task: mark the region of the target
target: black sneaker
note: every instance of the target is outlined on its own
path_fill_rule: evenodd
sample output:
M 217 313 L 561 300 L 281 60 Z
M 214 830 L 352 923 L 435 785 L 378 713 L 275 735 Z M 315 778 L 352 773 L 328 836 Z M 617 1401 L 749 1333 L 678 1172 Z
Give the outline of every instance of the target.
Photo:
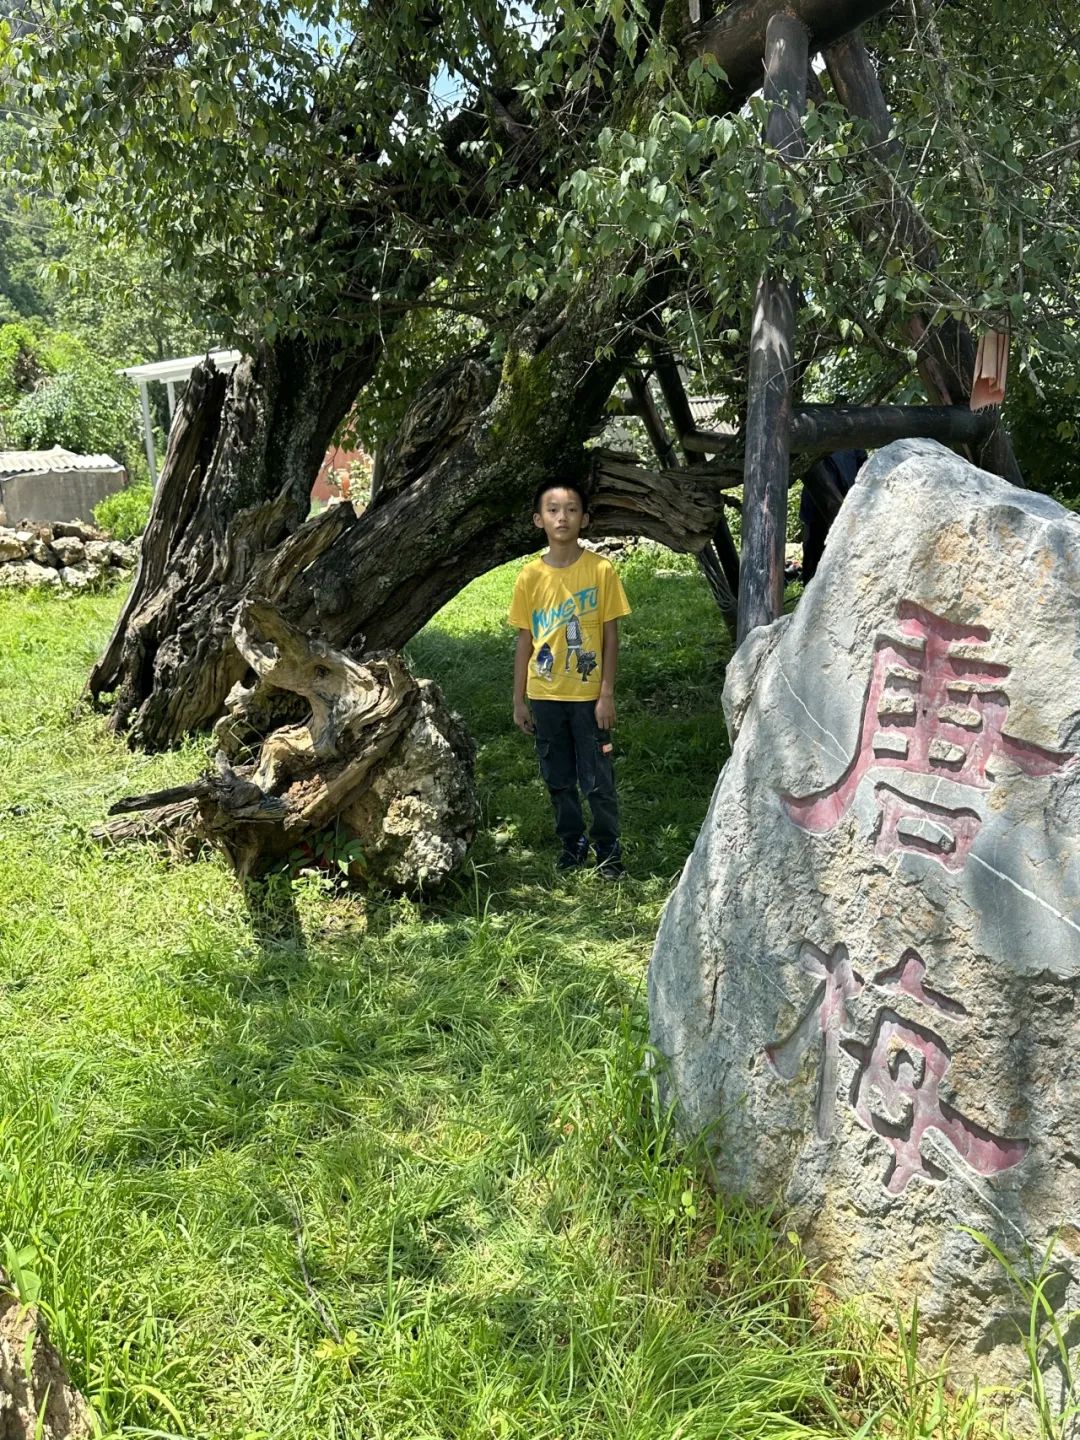
M 626 878 L 627 872 L 621 858 L 617 853 L 598 859 L 596 868 L 601 877 L 609 881 L 618 881 Z
M 574 847 L 564 847 L 556 861 L 556 869 L 562 871 L 579 868 L 587 862 L 589 847 L 587 838 L 582 836 Z

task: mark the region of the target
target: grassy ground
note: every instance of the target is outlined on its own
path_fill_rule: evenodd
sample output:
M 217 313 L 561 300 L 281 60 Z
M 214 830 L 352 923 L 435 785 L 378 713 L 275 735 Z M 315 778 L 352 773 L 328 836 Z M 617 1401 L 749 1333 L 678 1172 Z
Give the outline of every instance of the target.
M 271 1440 L 613 1437 L 624 1440 L 784 1440 L 788 1437 L 969 1435 L 962 1411 L 940 1418 L 940 1393 L 852 1342 L 853 1329 L 816 1325 L 797 1250 L 760 1215 L 724 1207 L 702 1191 L 692 1160 L 675 1149 L 645 1066 L 643 979 L 659 908 L 693 841 L 727 745 L 718 703 L 726 641 L 717 615 L 690 565 L 641 556 L 623 567 L 635 614 L 626 624 L 617 761 L 632 881 L 612 888 L 588 873 L 554 883 L 548 807 L 529 744 L 509 723 L 511 641 L 503 620 L 513 572 L 503 569 L 474 584 L 413 643 L 416 670 L 438 677 L 477 737 L 484 820 L 468 875 L 436 904 L 340 898 L 307 879 L 295 887 L 304 934 L 283 940 L 250 915 L 220 862 L 170 868 L 148 850 L 102 851 L 86 833 L 117 796 L 174 782 L 201 767 L 199 747 L 165 757 L 136 757 L 71 708 L 118 605 L 117 597 L 0 597 L 0 1226 L 6 1267 L 29 1298 L 41 1296 L 66 1359 L 109 1434 Z

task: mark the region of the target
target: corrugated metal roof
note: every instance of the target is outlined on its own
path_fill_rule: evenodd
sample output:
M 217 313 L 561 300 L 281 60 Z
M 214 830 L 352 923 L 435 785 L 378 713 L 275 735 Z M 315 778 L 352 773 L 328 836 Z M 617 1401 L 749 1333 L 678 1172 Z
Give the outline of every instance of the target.
M 7 478 L 24 474 L 47 473 L 55 471 L 117 469 L 122 468 L 117 461 L 106 455 L 82 455 L 56 446 L 48 450 L 32 451 L 0 450 L 0 476 Z
M 737 427 L 730 422 L 717 420 L 717 415 L 730 402 L 724 397 L 702 396 L 689 395 L 688 399 L 691 413 L 698 428 L 712 433 L 729 434 L 737 434 Z

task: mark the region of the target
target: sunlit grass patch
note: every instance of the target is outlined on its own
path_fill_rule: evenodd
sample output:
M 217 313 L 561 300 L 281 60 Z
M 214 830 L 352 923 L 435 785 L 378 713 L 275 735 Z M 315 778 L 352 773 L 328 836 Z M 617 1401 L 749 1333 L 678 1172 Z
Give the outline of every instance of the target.
M 631 880 L 613 888 L 588 872 L 556 881 L 549 807 L 530 744 L 510 724 L 511 635 L 504 622 L 513 568 L 477 580 L 409 646 L 415 669 L 438 679 L 476 737 L 484 822 L 465 873 L 431 901 L 334 895 L 311 877 L 293 887 L 297 924 L 276 926 L 250 911 L 220 860 L 171 867 L 149 849 L 104 850 L 86 837 L 113 798 L 190 777 L 205 762 L 202 741 L 161 757 L 135 755 L 74 704 L 115 614 L 117 597 L 0 597 L 0 1046 L 0 1231 L 20 1287 L 41 1299 L 64 1355 L 109 1433 L 265 1440 L 623 1437 L 627 1440 L 792 1440 L 796 1437 L 963 1435 L 947 1407 L 922 1419 L 903 1369 L 888 1370 L 867 1336 L 855 1349 L 816 1318 L 800 1253 L 762 1214 L 717 1201 L 702 1182 L 699 1158 L 676 1145 L 646 1047 L 643 978 L 659 909 L 692 844 L 727 747 L 719 700 L 728 641 L 692 563 L 645 552 L 621 563 L 635 614 L 625 623 L 617 759 Z

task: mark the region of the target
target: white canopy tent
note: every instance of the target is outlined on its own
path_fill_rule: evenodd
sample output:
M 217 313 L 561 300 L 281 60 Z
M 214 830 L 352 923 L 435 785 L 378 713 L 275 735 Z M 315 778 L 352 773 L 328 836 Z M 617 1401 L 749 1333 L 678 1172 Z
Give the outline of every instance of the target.
M 241 358 L 240 350 L 209 350 L 207 354 L 168 360 L 124 368 L 119 372 L 134 380 L 139 385 L 145 447 L 152 484 L 156 486 L 157 468 L 148 397 L 148 385 L 152 380 L 166 384 L 170 422 L 174 413 L 176 400 L 175 385 L 188 379 L 193 369 L 207 358 L 212 359 L 218 371 L 230 373 Z

